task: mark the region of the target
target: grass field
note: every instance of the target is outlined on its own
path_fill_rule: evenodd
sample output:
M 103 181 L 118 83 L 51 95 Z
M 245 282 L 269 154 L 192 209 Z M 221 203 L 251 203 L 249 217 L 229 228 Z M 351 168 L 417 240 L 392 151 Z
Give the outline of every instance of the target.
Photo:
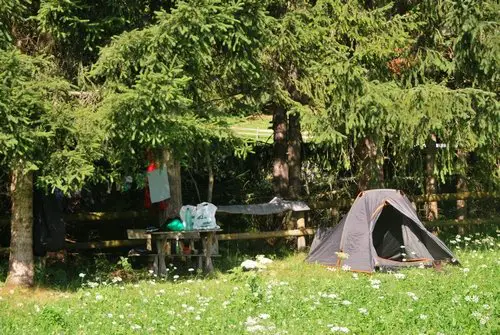
M 467 334 L 499 334 L 500 260 L 498 231 L 496 236 L 473 235 L 460 237 L 447 241 L 455 250 L 463 266 L 445 266 L 440 273 L 432 269 L 413 269 L 395 273 L 357 274 L 304 263 L 305 254 L 297 254 L 275 261 L 261 272 L 243 272 L 238 269 L 225 273 L 218 273 L 212 278 L 202 278 L 193 271 L 178 274 L 174 266 L 170 267 L 171 275 L 165 281 L 152 278 L 128 284 L 118 276 L 104 281 L 86 275 L 81 279 L 82 287 L 75 291 L 53 291 L 45 289 L 30 291 L 0 289 L 0 334 L 7 334 L 273 334 Z

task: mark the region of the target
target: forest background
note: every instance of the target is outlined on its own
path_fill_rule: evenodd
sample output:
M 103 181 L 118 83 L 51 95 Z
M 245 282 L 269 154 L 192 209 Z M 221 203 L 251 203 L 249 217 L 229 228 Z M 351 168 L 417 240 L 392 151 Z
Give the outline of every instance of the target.
M 2 212 L 11 215 L 10 270 L 8 283 L 33 284 L 32 238 L 34 191 L 49 193 L 59 190 L 66 195 L 68 212 L 137 209 L 143 207 L 144 172 L 151 159 L 167 163 L 174 195 L 167 216 L 175 214 L 181 204 L 209 201 L 220 204 L 268 202 L 274 195 L 289 199 L 317 200 L 352 198 L 361 190 L 380 187 L 399 188 L 411 195 L 473 191 L 497 192 L 500 181 L 499 140 L 500 132 L 499 83 L 500 41 L 499 26 L 500 4 L 490 0 L 303 1 L 211 0 L 175 1 L 143 0 L 0 0 L 0 151 L 3 188 Z M 497 205 L 459 202 L 439 213 L 436 203 L 428 203 L 421 214 L 431 221 L 441 216 L 496 215 Z M 280 220 L 241 223 L 257 229 L 279 229 Z M 317 224 L 332 224 L 332 213 L 320 213 Z M 252 134 L 270 128 L 269 138 Z

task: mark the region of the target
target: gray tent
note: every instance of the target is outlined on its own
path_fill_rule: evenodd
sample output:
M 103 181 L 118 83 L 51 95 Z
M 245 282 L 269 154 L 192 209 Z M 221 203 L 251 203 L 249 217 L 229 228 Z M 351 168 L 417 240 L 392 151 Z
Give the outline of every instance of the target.
M 429 263 L 435 260 L 449 260 L 456 261 L 452 253 L 442 241 L 428 231 L 419 219 L 410 201 L 401 191 L 388 189 L 378 189 L 360 193 L 349 211 L 335 227 L 327 228 L 322 228 L 317 231 L 308 256 L 307 261 L 332 266 L 347 265 L 353 270 L 371 272 L 378 268 L 388 268 Z M 348 255 L 347 259 L 340 260 L 337 256 L 338 251 Z

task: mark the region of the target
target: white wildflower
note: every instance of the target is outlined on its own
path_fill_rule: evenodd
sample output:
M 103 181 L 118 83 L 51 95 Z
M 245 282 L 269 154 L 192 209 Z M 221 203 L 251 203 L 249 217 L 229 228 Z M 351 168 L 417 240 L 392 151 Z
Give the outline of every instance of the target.
M 461 270 L 465 273 L 467 273 L 471 270 L 468 268 L 464 268 Z
M 83 273 L 79 273 L 79 277 L 82 278 L 83 278 L 87 275 Z
M 407 278 L 406 277 L 406 275 L 401 273 L 396 273 L 395 272 L 394 277 L 399 280 Z
M 247 326 L 246 330 L 249 332 L 261 332 L 266 331 L 267 328 L 266 327 L 262 325 L 256 324 L 257 325 L 253 325 Z
M 270 318 L 270 315 L 268 314 L 263 313 L 259 315 L 259 319 L 260 318 L 264 320 Z
M 361 314 L 366 315 L 368 314 L 368 310 L 365 308 L 358 308 L 358 310 Z
M 98 301 L 103 300 L 103 296 L 99 294 L 96 294 L 95 298 L 97 302 Z
M 416 295 L 415 293 L 411 292 L 407 292 L 407 295 L 413 299 L 415 301 L 417 301 L 419 299 Z
M 99 285 L 99 283 L 95 282 L 88 282 L 87 285 L 92 288 L 98 287 Z
M 256 260 L 260 263 L 265 265 L 270 264 L 273 262 L 271 259 L 267 258 L 263 255 L 257 255 L 256 258 Z
M 353 303 L 347 300 L 343 300 L 342 303 L 342 304 L 347 306 L 352 304 Z
M 253 318 L 249 316 L 245 322 L 245 325 L 248 326 L 252 326 L 258 324 L 259 320 L 257 318 Z
M 343 271 L 350 271 L 351 269 L 352 268 L 348 265 L 343 265 L 342 268 Z
M 332 332 L 349 333 L 351 331 L 346 327 L 334 326 L 330 328 Z
M 426 320 L 428 317 L 428 315 L 422 314 L 420 314 L 419 317 L 421 320 Z

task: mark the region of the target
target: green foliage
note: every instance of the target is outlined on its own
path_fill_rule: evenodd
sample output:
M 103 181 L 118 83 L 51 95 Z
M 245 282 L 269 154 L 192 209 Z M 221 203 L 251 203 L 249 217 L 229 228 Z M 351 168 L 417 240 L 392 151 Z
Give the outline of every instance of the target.
M 118 261 L 118 265 L 120 265 L 124 271 L 132 271 L 132 266 L 129 262 L 127 257 L 120 257 L 120 260 Z
M 12 41 L 11 30 L 11 24 L 14 22 L 19 20 L 25 11 L 27 6 L 30 2 L 30 0 L 0 0 L 0 50 L 6 48 L 10 46 Z
M 76 106 L 67 95 L 71 86 L 57 75 L 53 64 L 49 59 L 39 56 L 28 56 L 11 49 L 11 51 L 0 51 L 0 121 L 0 155 L 3 165 L 11 168 L 19 163 L 27 171 L 37 171 L 39 185 L 44 188 L 52 188 L 57 187 L 66 192 L 80 188 L 88 177 L 92 176 L 94 172 L 93 162 L 100 157 L 100 134 L 98 130 L 99 121 L 93 112 Z
M 179 2 L 171 12 L 158 12 L 155 24 L 144 29 L 127 32 L 114 39 L 110 45 L 102 50 L 100 57 L 91 72 L 94 78 L 102 80 L 106 91 L 100 107 L 108 116 L 108 139 L 112 152 L 118 156 L 113 160 L 128 168 L 142 164 L 134 161 L 147 150 L 170 148 L 178 158 L 200 149 L 203 153 L 210 139 L 234 141 L 227 126 L 226 117 L 232 114 L 240 114 L 242 109 L 259 108 L 252 90 L 260 84 L 259 50 L 266 38 L 266 17 L 260 1 L 238 1 L 232 2 L 199 0 L 188 2 Z
M 61 330 L 66 328 L 67 324 L 64 316 L 62 312 L 51 308 L 46 306 L 40 313 L 38 319 L 38 323 L 42 326 L 45 331 L 48 331 L 52 329 L 59 329 Z
M 97 60 L 99 48 L 109 43 L 112 37 L 128 30 L 143 27 L 151 21 L 156 11 L 162 8 L 168 9 L 171 5 L 169 1 L 141 0 L 122 0 L 93 0 L 89 1 L 75 0 L 41 0 L 40 5 L 33 18 L 41 35 L 51 36 L 51 53 L 57 56 L 59 64 L 68 78 L 74 79 L 80 66 L 88 66 Z
M 144 168 L 146 151 L 151 150 L 159 156 L 166 147 L 192 171 L 207 174 L 207 151 L 211 152 L 212 163 L 218 176 L 230 175 L 224 163 L 231 154 L 243 157 L 255 150 L 252 142 L 237 140 L 229 127 L 238 117 L 259 113 L 276 104 L 301 115 L 302 128 L 310 134 L 316 146 L 329 155 L 318 159 L 329 175 L 331 189 L 345 170 L 357 172 L 363 164 L 357 151 L 360 142 L 369 139 L 377 144 L 377 160 L 389 161 L 397 184 L 400 177 L 422 180 L 423 151 L 429 134 L 434 133 L 447 147 L 438 151 L 436 173 L 442 181 L 459 172 L 478 180 L 477 187 L 497 187 L 500 182 L 498 159 L 500 112 L 498 97 L 500 48 L 499 33 L 499 3 L 490 0 L 360 1 L 323 0 L 313 1 L 200 0 L 188 1 L 72 0 L 0 1 L 0 146 L 0 154 L 5 167 L 22 161 L 27 170 L 37 171 L 39 187 L 58 187 L 67 192 L 81 187 L 86 179 L 119 181 L 122 174 L 133 175 Z M 469 153 L 479 168 L 471 170 L 464 162 L 457 164 L 457 152 Z M 103 157 L 103 146 L 107 162 L 96 167 L 93 163 Z M 73 88 L 61 76 L 80 86 Z M 83 91 L 77 100 L 72 90 Z
M 436 134 L 440 142 L 447 144 L 447 150 L 438 154 L 437 171 L 442 178 L 459 172 L 459 167 L 454 163 L 456 150 L 475 152 L 484 160 L 489 162 L 489 178 L 498 183 L 497 155 L 494 148 L 498 147 L 499 122 L 498 81 L 498 4 L 491 1 L 475 2 L 436 1 L 383 3 L 377 2 L 377 6 L 366 7 L 364 2 L 325 0 L 291 9 L 273 25 L 276 43 L 269 48 L 271 70 L 278 76 L 277 98 L 287 105 L 290 112 L 301 112 L 303 128 L 313 135 L 313 142 L 330 146 L 338 158 L 332 172 L 339 171 L 339 166 L 349 170 L 353 168 L 358 157 L 352 153 L 360 141 L 368 137 L 388 156 L 397 169 L 406 170 L 411 162 L 420 160 L 415 154 L 415 148 L 423 149 L 430 133 Z

